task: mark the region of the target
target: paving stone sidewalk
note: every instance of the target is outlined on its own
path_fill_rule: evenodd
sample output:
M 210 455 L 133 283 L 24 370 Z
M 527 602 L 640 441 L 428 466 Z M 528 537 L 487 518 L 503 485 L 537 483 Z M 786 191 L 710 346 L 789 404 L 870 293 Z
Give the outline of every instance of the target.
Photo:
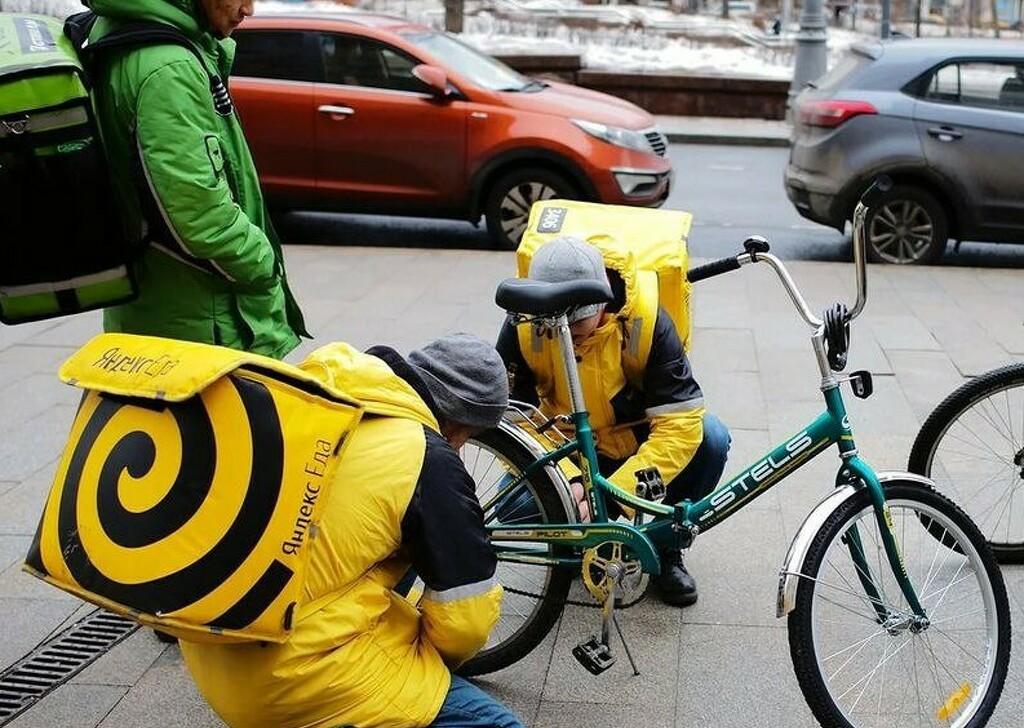
M 624 658 L 603 677 L 591 677 L 571 659 L 570 648 L 596 628 L 596 612 L 571 606 L 549 638 L 523 662 L 480 683 L 514 707 L 529 727 L 544 728 L 645 726 L 790 727 L 815 725 L 798 691 L 789 657 L 785 622 L 774 618 L 778 566 L 805 513 L 832 488 L 836 459 L 824 455 L 735 518 L 699 539 L 686 560 L 702 587 L 698 605 L 682 611 L 649 600 L 624 613 L 621 619 L 643 674 L 633 677 Z M 874 373 L 876 393 L 869 401 L 849 401 L 862 455 L 879 469 L 903 469 L 916 430 L 932 407 L 966 377 L 1024 357 L 1024 289 L 1021 270 L 950 267 L 903 268 L 871 266 L 868 308 L 854 326 L 850 370 L 867 369 Z M 79 394 L 55 378 L 59 363 L 101 328 L 98 313 L 0 330 L 0 670 L 87 610 L 76 600 L 20 572 Z M 341 338 L 361 347 L 386 341 L 405 352 L 442 332 L 464 330 L 492 339 L 503 316 L 492 303 L 496 282 L 514 271 L 513 253 L 498 252 L 311 247 L 287 246 L 289 272 L 317 339 L 290 356 L 293 363 L 318 344 Z M 734 442 L 730 474 L 794 431 L 821 408 L 817 374 L 804 326 L 767 266 L 754 266 L 701 284 L 694 292 L 694 365 L 711 407 L 732 427 Z M 221 725 L 192 688 L 176 647 L 163 645 L 147 629 L 136 634 L 8 725 L 12 728 L 148 728 L 159 726 L 214 728 Z M 991 727 L 1018 728 L 1024 700 L 1024 567 L 1006 567 L 1016 641 L 1009 679 Z M 788 266 L 816 310 L 854 289 L 849 264 L 796 262 Z

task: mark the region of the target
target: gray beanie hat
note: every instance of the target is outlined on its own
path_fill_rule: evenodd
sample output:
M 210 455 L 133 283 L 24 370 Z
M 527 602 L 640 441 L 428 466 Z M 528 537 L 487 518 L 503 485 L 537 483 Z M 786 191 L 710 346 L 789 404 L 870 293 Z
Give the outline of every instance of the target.
M 492 345 L 470 334 L 456 333 L 441 337 L 410 353 L 406 359 L 421 377 L 429 390 L 441 415 L 447 420 L 472 427 L 489 428 L 498 424 L 508 404 L 508 379 L 504 363 Z
M 579 238 L 568 236 L 563 236 L 551 240 L 539 248 L 532 257 L 528 275 L 530 279 L 554 283 L 577 280 L 597 280 L 607 282 L 604 262 L 600 251 L 594 246 Z M 570 324 L 595 315 L 603 309 L 602 303 L 578 307 L 569 317 Z

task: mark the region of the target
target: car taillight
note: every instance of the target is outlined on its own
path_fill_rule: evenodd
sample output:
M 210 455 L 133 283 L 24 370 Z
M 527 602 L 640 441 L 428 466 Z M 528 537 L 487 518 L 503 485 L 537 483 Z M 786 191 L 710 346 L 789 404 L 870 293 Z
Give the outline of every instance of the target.
M 799 110 L 801 122 L 808 125 L 829 128 L 837 127 L 854 116 L 865 114 L 878 114 L 877 109 L 870 103 L 859 101 L 846 101 L 832 100 L 830 101 L 809 101 L 801 104 Z

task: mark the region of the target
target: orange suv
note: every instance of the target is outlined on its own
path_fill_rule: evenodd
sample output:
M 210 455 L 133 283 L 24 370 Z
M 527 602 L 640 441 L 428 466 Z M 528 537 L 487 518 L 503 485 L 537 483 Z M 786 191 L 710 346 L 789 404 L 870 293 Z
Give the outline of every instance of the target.
M 397 17 L 352 12 L 316 15 L 288 15 L 251 18 L 232 35 L 238 42 L 231 87 L 270 204 L 278 209 L 307 209 L 423 216 L 478 221 L 483 214 L 496 245 L 512 249 L 518 244 L 533 201 L 558 197 L 627 205 L 660 206 L 668 196 L 672 173 L 666 139 L 650 114 L 623 100 L 568 84 L 529 79 L 451 36 Z

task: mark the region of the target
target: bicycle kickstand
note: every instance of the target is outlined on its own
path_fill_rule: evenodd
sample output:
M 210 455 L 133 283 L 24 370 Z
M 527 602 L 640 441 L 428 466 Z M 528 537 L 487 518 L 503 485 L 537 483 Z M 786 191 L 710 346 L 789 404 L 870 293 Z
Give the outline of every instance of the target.
M 573 655 L 591 674 L 599 675 L 616 663 L 610 647 L 610 630 L 613 624 L 621 640 L 634 675 L 640 674 L 623 633 L 614 614 L 616 593 L 620 574 L 616 565 L 610 565 L 608 575 L 611 586 L 602 604 L 602 622 L 600 639 L 595 635 L 588 640 L 580 643 L 573 649 Z

